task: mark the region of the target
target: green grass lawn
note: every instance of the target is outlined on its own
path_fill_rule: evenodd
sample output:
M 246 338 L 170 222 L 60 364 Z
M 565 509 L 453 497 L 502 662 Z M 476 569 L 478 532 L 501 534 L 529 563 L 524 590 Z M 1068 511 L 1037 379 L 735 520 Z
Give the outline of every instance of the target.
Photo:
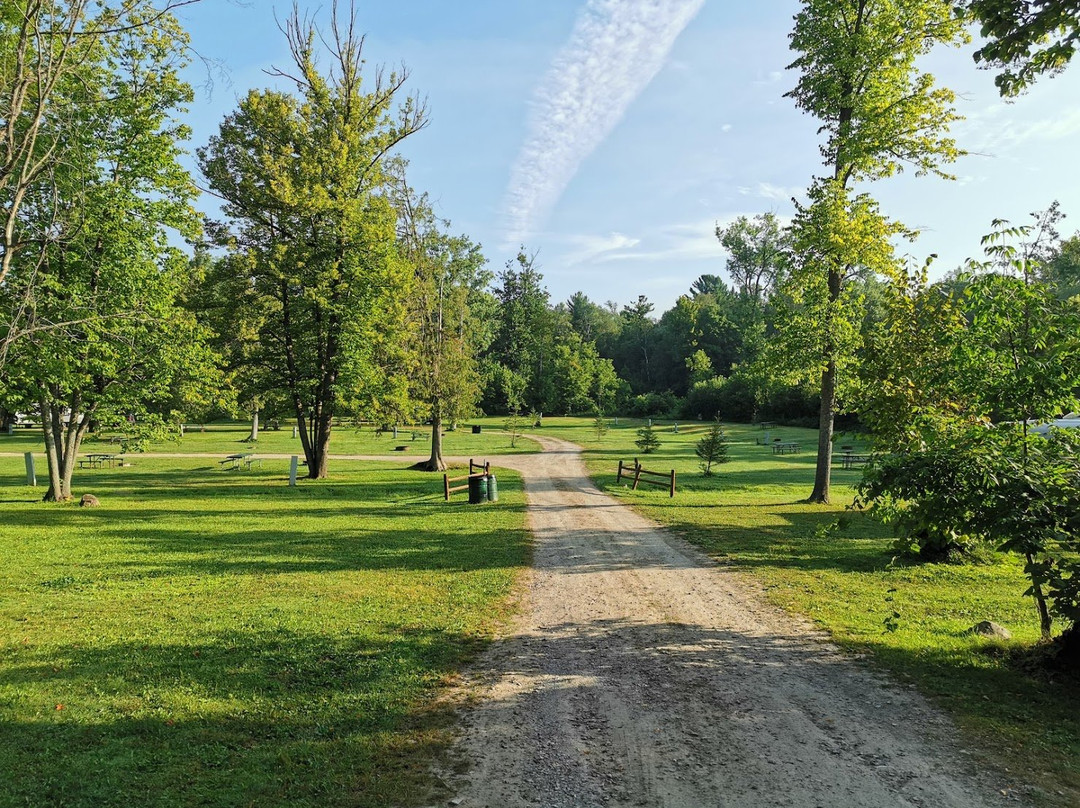
M 74 489 L 101 497 L 99 508 L 41 504 L 41 490 L 22 486 L 22 459 L 0 459 L 0 806 L 378 806 L 422 803 L 429 794 L 428 762 L 448 742 L 451 718 L 433 696 L 491 634 L 530 552 L 519 477 L 500 470 L 500 504 L 479 506 L 442 502 L 440 477 L 374 463 L 336 462 L 330 479 L 287 487 L 285 461 L 268 461 L 254 472 L 221 471 L 212 459 L 139 459 L 133 468 L 79 472 Z
M 292 437 L 292 422 L 283 422 L 280 429 L 261 428 L 257 444 L 251 444 L 244 439 L 250 434 L 250 422 L 222 422 L 201 426 L 188 426 L 183 438 L 155 443 L 146 447 L 148 452 L 214 453 L 228 454 L 240 451 L 251 451 L 268 454 L 303 454 L 300 439 Z M 408 446 L 402 455 L 420 461 L 430 455 L 431 426 L 418 426 L 399 429 L 397 438 L 390 432 L 377 433 L 369 424 L 358 429 L 348 424 L 333 428 L 330 441 L 330 453 L 340 455 L 396 455 L 395 446 Z M 503 431 L 501 418 L 484 421 L 481 434 L 473 434 L 469 425 L 462 424 L 455 430 L 445 432 L 443 450 L 445 456 L 474 456 L 478 458 L 502 454 L 537 451 L 537 443 L 525 438 L 518 438 L 515 448 L 510 446 L 510 437 Z M 12 435 L 0 434 L 0 452 L 44 452 L 42 430 L 18 429 Z M 90 437 L 83 444 L 83 452 L 106 451 L 120 451 L 117 446 L 108 442 L 108 438 L 118 433 L 108 432 L 100 438 Z
M 913 682 L 954 715 L 974 745 L 1021 780 L 1041 784 L 1049 804 L 1080 806 L 1080 680 L 1028 670 L 1014 662 L 1016 652 L 1034 646 L 1039 636 L 1035 607 L 1023 594 L 1027 585 L 1016 558 L 990 553 L 984 563 L 966 565 L 916 564 L 894 559 L 891 536 L 876 522 L 846 509 L 862 471 L 833 468 L 833 506 L 802 503 L 812 490 L 817 438 L 815 430 L 779 427 L 770 436 L 801 442 L 801 454 L 777 455 L 758 443 L 763 431 L 749 425 L 727 425 L 730 460 L 711 478 L 702 477 L 693 449 L 708 424 L 680 422 L 678 435 L 667 420 L 656 428 L 663 444 L 657 452 L 643 456 L 633 444 L 640 421 L 623 420 L 598 441 L 590 419 L 545 418 L 542 434 L 573 440 L 584 447 L 587 468 L 600 487 L 689 539 L 723 563 L 743 572 L 778 606 L 813 619 L 841 645 L 856 652 L 867 652 L 905 681 Z M 658 486 L 632 492 L 625 481 L 616 485 L 617 462 L 636 456 L 646 468 L 677 472 L 678 492 L 673 500 Z M 1015 639 L 1005 644 L 966 635 L 967 628 L 986 618 L 1008 627 Z M 843 435 L 836 442 L 866 448 L 855 436 Z

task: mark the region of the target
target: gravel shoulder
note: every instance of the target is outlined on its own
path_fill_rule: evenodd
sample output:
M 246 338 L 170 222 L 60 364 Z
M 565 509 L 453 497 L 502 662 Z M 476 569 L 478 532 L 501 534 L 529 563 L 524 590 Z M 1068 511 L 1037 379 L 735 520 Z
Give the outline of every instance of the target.
M 633 806 L 698 807 L 705 806 L 867 806 L 971 807 L 1002 804 L 1005 784 L 996 773 L 979 772 L 959 748 L 951 725 L 919 696 L 840 652 L 811 627 L 767 605 L 728 571 L 595 487 L 588 479 L 576 445 L 539 436 L 543 454 L 498 457 L 497 463 L 523 473 L 536 552 L 517 620 L 466 675 L 465 690 L 473 706 L 463 711 L 463 730 L 442 778 L 453 796 L 450 804 L 470 808 Z

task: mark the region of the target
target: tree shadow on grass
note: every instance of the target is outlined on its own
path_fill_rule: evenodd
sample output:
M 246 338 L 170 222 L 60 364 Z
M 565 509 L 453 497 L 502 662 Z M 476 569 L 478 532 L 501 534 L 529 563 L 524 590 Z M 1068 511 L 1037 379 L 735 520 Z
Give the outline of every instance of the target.
M 420 708 L 420 698 L 482 646 L 475 638 L 444 630 L 392 629 L 366 637 L 302 634 L 282 630 L 234 631 L 172 643 L 117 643 L 50 650 L 23 650 L 0 670 L 0 687 L 17 694 L 0 723 L 0 760 L 5 771 L 4 800 L 28 806 L 174 806 L 178 805 L 367 806 L 420 802 L 433 785 L 426 763 L 446 744 L 451 717 L 446 708 Z

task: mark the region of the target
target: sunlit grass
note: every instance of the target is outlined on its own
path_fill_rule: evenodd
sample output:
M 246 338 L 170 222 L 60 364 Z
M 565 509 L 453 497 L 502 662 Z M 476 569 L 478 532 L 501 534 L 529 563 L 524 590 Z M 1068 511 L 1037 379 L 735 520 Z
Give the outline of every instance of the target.
M 188 426 L 182 438 L 152 443 L 145 447 L 147 452 L 231 454 L 238 452 L 303 455 L 300 438 L 293 438 L 292 422 L 282 422 L 277 430 L 264 423 L 255 444 L 246 440 L 250 433 L 250 423 L 228 422 Z M 330 441 L 331 455 L 398 455 L 397 447 L 406 447 L 400 454 L 414 462 L 427 458 L 430 453 L 431 427 L 421 425 L 399 429 L 396 437 L 392 431 L 378 432 L 370 425 L 359 427 L 344 423 L 332 429 Z M 460 424 L 456 429 L 444 431 L 443 450 L 445 456 L 482 456 L 537 451 L 537 443 L 520 437 L 513 448 L 500 419 L 485 421 L 481 434 L 473 434 L 469 424 Z M 0 452 L 44 452 L 41 429 L 17 429 L 13 435 L 0 434 Z M 119 444 L 110 442 L 110 438 L 122 436 L 117 432 L 106 432 L 99 436 L 90 436 L 83 444 L 83 452 L 120 451 Z
M 141 458 L 133 468 L 84 471 L 76 480 L 76 493 L 94 492 L 103 504 L 93 509 L 39 503 L 41 491 L 21 486 L 21 460 L 0 459 L 0 680 L 0 805 L 139 806 L 211 805 L 364 806 L 422 803 L 432 787 L 427 765 L 448 740 L 450 717 L 431 703 L 436 691 L 491 634 L 528 552 L 519 477 L 501 470 L 499 505 L 444 504 L 439 476 L 341 460 L 331 480 L 288 488 L 283 460 L 250 472 L 222 471 L 214 461 Z

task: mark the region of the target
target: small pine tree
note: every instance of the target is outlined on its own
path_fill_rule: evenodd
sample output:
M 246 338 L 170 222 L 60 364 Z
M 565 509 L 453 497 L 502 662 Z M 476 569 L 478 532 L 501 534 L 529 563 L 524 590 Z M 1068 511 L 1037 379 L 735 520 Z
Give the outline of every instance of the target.
M 637 430 L 638 439 L 635 441 L 635 445 L 645 454 L 651 453 L 660 446 L 660 441 L 651 423 Z
M 713 464 L 720 464 L 728 461 L 727 452 L 727 439 L 720 421 L 718 417 L 710 428 L 708 433 L 696 444 L 695 452 L 702 462 L 699 464 L 705 476 L 712 476 L 711 468 Z

